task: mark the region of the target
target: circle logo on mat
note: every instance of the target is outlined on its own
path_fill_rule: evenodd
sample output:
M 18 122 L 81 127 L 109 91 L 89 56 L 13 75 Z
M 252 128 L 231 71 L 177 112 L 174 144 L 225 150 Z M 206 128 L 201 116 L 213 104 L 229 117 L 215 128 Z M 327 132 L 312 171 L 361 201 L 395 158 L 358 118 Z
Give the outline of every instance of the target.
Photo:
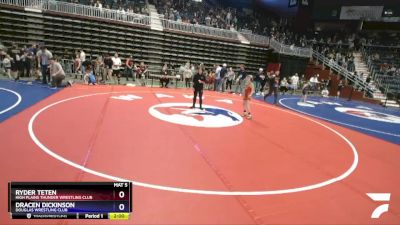
M 350 115 L 358 117 L 377 121 L 392 123 L 400 124 L 400 117 L 388 114 L 373 111 L 369 110 L 356 108 L 336 107 L 335 110 Z
M 200 127 L 212 128 L 216 128 L 229 127 L 238 125 L 243 122 L 243 118 L 236 113 L 229 110 L 213 106 L 203 105 L 204 110 L 190 108 L 192 104 L 188 103 L 165 103 L 161 104 L 155 105 L 149 108 L 149 113 L 153 116 L 161 120 L 181 125 Z

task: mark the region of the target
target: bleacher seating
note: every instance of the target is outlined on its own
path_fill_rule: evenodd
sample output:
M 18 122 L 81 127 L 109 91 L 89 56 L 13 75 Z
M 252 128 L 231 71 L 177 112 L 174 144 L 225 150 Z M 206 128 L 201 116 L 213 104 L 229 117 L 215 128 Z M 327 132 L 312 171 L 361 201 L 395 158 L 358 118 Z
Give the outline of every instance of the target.
M 375 81 L 378 85 L 382 92 L 386 93 L 390 93 L 396 96 L 400 94 L 400 46 L 396 47 L 392 47 L 378 46 L 369 46 L 365 48 L 364 54 L 368 63 L 369 68 L 372 73 L 373 77 Z
M 45 11 L 41 14 L 12 9 L 0 7 L 0 23 L 4 28 L 0 34 L 0 38 L 6 46 L 12 43 L 22 46 L 42 42 L 56 55 L 72 59 L 76 51 L 82 48 L 88 56 L 94 58 L 105 53 L 118 52 L 122 58 L 132 55 L 137 63 L 143 61 L 148 65 L 150 73 L 159 73 L 163 64 L 181 65 L 189 61 L 195 64 L 204 63 L 206 67 L 211 67 L 215 64 L 226 63 L 230 66 L 237 68 L 239 64 L 244 64 L 249 71 L 256 72 L 259 67 L 265 67 L 268 48 L 264 47 L 242 44 L 234 40 L 221 40 L 216 38 L 203 36 L 199 37 L 193 34 L 178 33 L 167 31 L 163 32 L 152 30 L 147 26 L 138 26 L 134 24 L 121 23 L 111 20 L 107 21 L 90 18 L 83 19 L 75 16 Z

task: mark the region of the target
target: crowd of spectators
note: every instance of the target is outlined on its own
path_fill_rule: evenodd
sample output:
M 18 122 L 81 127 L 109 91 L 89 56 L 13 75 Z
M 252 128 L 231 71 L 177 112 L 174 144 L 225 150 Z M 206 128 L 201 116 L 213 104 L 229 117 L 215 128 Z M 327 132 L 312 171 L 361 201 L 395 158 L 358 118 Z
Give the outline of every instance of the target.
M 13 80 L 18 80 L 23 77 L 34 79 L 45 84 L 49 84 L 52 86 L 61 86 L 61 81 L 66 77 L 65 69 L 76 80 L 82 79 L 83 83 L 93 85 L 99 83 L 111 82 L 119 84 L 121 77 L 126 77 L 127 81 L 131 80 L 145 86 L 146 81 L 149 77 L 148 70 L 148 66 L 144 62 L 136 63 L 132 56 L 124 58 L 119 57 L 118 53 L 111 54 L 106 54 L 93 58 L 87 55 L 83 49 L 79 49 L 75 52 L 75 56 L 72 64 L 58 63 L 58 57 L 52 54 L 52 52 L 42 45 L 22 46 L 20 47 L 14 44 L 7 48 L 0 44 L 0 67 L 2 74 Z M 185 83 L 185 87 L 191 88 L 191 81 L 196 67 L 202 67 L 206 77 L 206 88 L 210 90 L 235 93 L 240 94 L 243 92 L 244 79 L 248 74 L 243 64 L 239 68 L 235 68 L 224 63 L 220 65 L 217 64 L 211 67 L 207 67 L 202 64 L 197 66 L 188 62 L 184 65 L 180 66 L 165 64 L 158 75 L 162 87 L 168 87 L 171 78 L 177 78 Z M 268 87 L 269 79 L 280 81 L 279 71 L 265 71 L 262 67 L 257 73 L 253 74 L 257 95 L 261 95 Z M 297 90 L 301 81 L 297 75 L 282 79 L 281 90 Z
M 301 89 L 307 82 L 311 88 L 310 91 L 318 93 L 327 92 L 330 88 L 331 83 L 330 80 L 320 80 L 318 75 L 312 76 L 310 80 L 306 80 L 304 74 L 300 76 L 298 74 L 290 75 L 281 75 L 279 71 L 268 71 L 261 67 L 257 73 L 248 73 L 245 68 L 245 65 L 241 65 L 237 68 L 230 66 L 225 63 L 207 67 L 202 64 L 195 65 L 188 62 L 184 65 L 172 65 L 165 63 L 159 74 L 148 74 L 148 66 L 144 62 L 136 63 L 132 56 L 122 58 L 116 53 L 105 54 L 94 58 L 87 56 L 83 49 L 78 49 L 75 53 L 75 58 L 72 64 L 59 63 L 56 56 L 53 56 L 50 50 L 43 46 L 36 45 L 19 47 L 17 45 L 13 45 L 7 49 L 0 44 L 0 59 L 2 72 L 11 79 L 17 80 L 21 77 L 31 77 L 45 84 L 49 83 L 52 86 L 58 87 L 63 86 L 62 82 L 66 77 L 64 70 L 70 71 L 70 75 L 74 76 L 75 80 L 79 80 L 88 85 L 95 85 L 99 83 L 107 83 L 120 84 L 121 77 L 125 77 L 127 82 L 131 79 L 134 83 L 145 86 L 148 79 L 159 79 L 161 87 L 167 87 L 174 82 L 182 82 L 186 88 L 191 88 L 193 76 L 197 71 L 195 68 L 201 67 L 206 78 L 205 89 L 221 92 L 228 92 L 242 95 L 244 88 L 244 80 L 247 75 L 252 75 L 254 80 L 255 94 L 268 97 L 273 94 L 276 103 L 278 96 L 278 91 L 282 94 L 293 93 Z M 68 84 L 74 83 L 69 80 Z M 389 71 L 394 70 L 391 67 Z
M 100 8 L 111 9 L 118 10 L 118 12 L 123 13 L 134 13 L 147 15 L 149 14 L 147 6 L 144 0 L 63 0 L 66 2 L 87 5 Z
M 264 13 L 257 11 L 251 11 L 251 12 L 241 9 L 226 7 L 215 5 L 212 6 L 205 1 L 200 2 L 179 0 L 153 0 L 149 2 L 155 4 L 159 14 L 163 15 L 164 19 L 172 20 L 186 23 L 204 25 L 216 28 L 227 29 L 232 29 L 245 32 L 263 35 L 268 35 L 272 32 L 277 32 L 280 21 L 275 17 L 271 15 L 266 17 Z
M 238 22 L 237 13 L 235 9 L 230 8 L 212 7 L 208 4 L 204 2 L 187 1 L 179 0 L 153 0 L 149 1 L 155 5 L 159 14 L 163 15 L 164 19 L 193 24 L 198 24 L 224 29 L 232 29 L 236 27 Z
M 58 87 L 67 86 L 61 82 L 65 79 L 66 75 L 58 57 L 54 55 L 44 46 L 35 45 L 18 47 L 20 46 L 13 44 L 8 48 L 0 43 L 0 72 L 12 80 L 16 81 L 23 77 L 30 77 L 42 82 L 42 84 L 48 84 L 54 87 Z M 72 84 L 70 81 L 68 85 Z
M 302 47 L 308 47 L 316 44 L 330 46 L 329 52 L 333 54 L 338 53 L 337 48 L 359 49 L 361 45 L 373 45 L 400 46 L 400 35 L 395 33 L 377 32 L 364 33 L 358 32 L 353 32 L 349 33 L 345 32 L 325 33 L 308 29 L 306 33 L 302 33 L 293 32 L 291 25 L 292 21 L 284 19 L 272 14 L 267 14 L 257 9 L 248 10 L 229 7 L 225 7 L 204 1 L 176 0 L 62 0 L 69 2 L 94 6 L 100 8 L 116 9 L 121 13 L 131 13 L 150 14 L 146 4 L 150 3 L 155 5 L 158 11 L 165 19 L 194 24 L 204 25 L 217 28 L 226 29 L 233 29 L 239 31 L 273 37 L 284 44 Z M 347 52 L 341 53 L 343 55 L 347 55 Z
M 2 44 L 2 48 L 0 50 L 0 59 L 2 62 L 5 75 L 9 77 L 10 79 L 17 80 L 21 77 L 29 77 L 33 75 L 36 76 L 38 75 L 34 69 L 38 69 L 38 62 L 37 58 L 38 46 L 34 45 L 30 46 L 31 47 L 24 46 L 20 48 L 14 44 L 7 48 L 5 48 Z

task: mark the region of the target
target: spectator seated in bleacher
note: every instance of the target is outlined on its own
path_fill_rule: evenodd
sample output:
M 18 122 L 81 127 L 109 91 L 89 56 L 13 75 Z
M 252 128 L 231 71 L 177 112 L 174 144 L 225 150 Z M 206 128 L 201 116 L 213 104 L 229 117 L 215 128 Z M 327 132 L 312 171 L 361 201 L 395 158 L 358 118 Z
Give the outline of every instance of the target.
M 166 87 L 164 88 L 168 88 L 168 83 L 169 85 L 170 79 L 168 77 L 168 65 L 165 63 L 163 67 L 161 72 L 160 83 L 161 88 Z
M 322 97 L 327 98 L 329 97 L 329 92 L 327 88 L 325 87 L 321 92 Z
M 137 79 L 141 80 L 140 81 L 141 86 L 145 86 L 146 84 L 145 80 L 147 71 L 148 69 L 147 65 L 142 61 L 139 66 L 138 66 L 136 71 Z

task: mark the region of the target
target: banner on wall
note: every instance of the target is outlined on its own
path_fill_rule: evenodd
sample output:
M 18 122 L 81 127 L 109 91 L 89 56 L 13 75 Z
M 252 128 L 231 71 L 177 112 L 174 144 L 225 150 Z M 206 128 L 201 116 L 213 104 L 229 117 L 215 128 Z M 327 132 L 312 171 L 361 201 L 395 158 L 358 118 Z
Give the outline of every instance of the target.
M 294 7 L 298 5 L 298 0 L 289 0 L 288 7 Z
M 268 63 L 267 68 L 268 73 L 270 71 L 280 71 L 281 69 L 281 63 Z
M 343 6 L 341 7 L 340 18 L 342 20 L 358 20 L 362 19 L 373 20 L 377 20 L 381 19 L 384 6 Z
M 301 0 L 301 5 L 306 6 L 310 5 L 309 4 L 309 0 Z

